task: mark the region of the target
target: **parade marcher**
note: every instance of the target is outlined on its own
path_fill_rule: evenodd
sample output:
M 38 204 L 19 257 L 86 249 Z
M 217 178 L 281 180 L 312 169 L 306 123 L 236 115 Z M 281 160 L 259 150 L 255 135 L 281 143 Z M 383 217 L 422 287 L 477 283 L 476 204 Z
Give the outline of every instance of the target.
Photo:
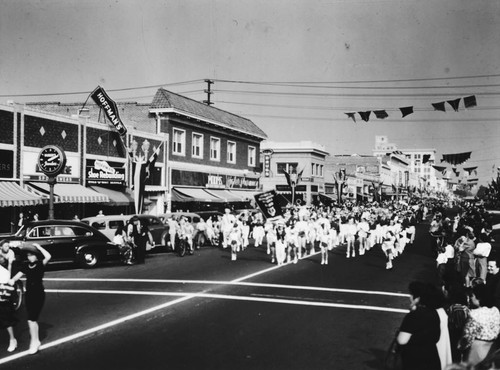
M 394 251 L 395 237 L 391 231 L 387 231 L 382 243 L 381 247 L 386 257 L 386 269 L 390 271 L 393 267 L 392 261 L 394 257 Z
M 247 218 L 241 218 L 238 222 L 241 229 L 242 246 L 241 244 L 242 251 L 248 247 L 249 243 L 250 226 Z
M 306 221 L 301 217 L 305 217 L 304 216 L 300 216 L 299 220 L 295 222 L 295 225 L 294 225 L 297 242 L 297 252 L 299 260 L 301 258 L 303 253 L 304 253 L 305 256 L 307 253 L 307 237 L 308 225 Z
M 242 242 L 242 233 L 240 225 L 236 222 L 234 222 L 230 231 L 227 237 L 231 248 L 231 261 L 235 261 L 237 258 L 237 252 L 239 252 L 241 248 Z
M 233 224 L 236 223 L 236 217 L 232 214 L 230 209 L 229 208 L 225 208 L 225 212 L 221 220 L 222 243 L 223 248 L 227 248 L 230 245 L 229 240 L 229 234 L 232 230 L 233 228 Z
M 347 245 L 346 256 L 348 258 L 350 258 L 350 256 L 355 257 L 356 253 L 355 252 L 355 236 L 357 232 L 357 228 L 354 222 L 354 218 L 349 216 L 347 224 L 344 224 L 343 231 L 344 237 Z
M 278 266 L 284 264 L 287 255 L 286 248 L 286 234 L 285 225 L 284 221 L 279 220 L 277 223 L 275 232 L 273 230 L 275 241 L 275 246 L 276 262 Z M 268 233 L 268 243 L 269 241 L 269 231 Z
M 359 248 L 359 255 L 364 255 L 366 250 L 368 249 L 368 237 L 370 229 L 370 227 L 366 219 L 366 216 L 362 216 L 362 217 L 359 223 L 358 221 L 357 228 L 357 237 Z
M 326 224 L 324 223 L 323 223 L 318 230 L 318 235 L 319 243 L 321 254 L 321 264 L 328 264 L 328 253 L 330 241 L 329 234 L 329 230 Z
M 265 234 L 267 249 L 267 254 L 272 254 L 272 262 L 274 262 L 275 256 L 275 255 L 276 232 L 275 227 L 271 221 L 267 220 L 266 221 L 264 225 Z
M 265 234 L 263 217 L 261 212 L 257 213 L 253 220 L 253 224 L 252 235 L 254 239 L 254 247 L 258 247 L 262 245 L 263 243 L 264 238 Z
M 45 292 L 43 282 L 45 267 L 51 258 L 51 254 L 38 244 L 30 245 L 22 248 L 26 252 L 28 261 L 16 275 L 9 280 L 9 285 L 14 286 L 15 282 L 24 275 L 26 276 L 25 297 L 25 302 L 28 319 L 28 323 L 31 340 L 29 350 L 30 355 L 38 352 L 40 347 L 39 330 L 38 320 L 45 301 Z
M 285 229 L 286 233 L 285 244 L 286 242 L 287 258 L 287 262 L 291 262 L 293 257 L 293 263 L 298 263 L 298 243 L 297 232 L 295 228 L 295 222 L 292 217 L 288 225 Z

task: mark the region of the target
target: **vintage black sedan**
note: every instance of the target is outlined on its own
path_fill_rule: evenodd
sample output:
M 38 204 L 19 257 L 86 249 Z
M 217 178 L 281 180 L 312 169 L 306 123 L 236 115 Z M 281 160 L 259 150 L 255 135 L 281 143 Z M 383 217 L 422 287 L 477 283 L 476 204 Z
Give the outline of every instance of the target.
M 52 255 L 51 263 L 62 262 L 73 262 L 85 268 L 90 268 L 95 266 L 102 262 L 117 261 L 121 260 L 120 250 L 119 246 L 109 241 L 107 237 L 99 231 L 91 226 L 83 222 L 68 220 L 45 220 L 43 221 L 35 221 L 29 222 L 25 225 L 14 235 L 3 239 L 9 241 L 14 251 L 19 252 L 23 245 L 31 245 L 34 243 L 38 243 Z

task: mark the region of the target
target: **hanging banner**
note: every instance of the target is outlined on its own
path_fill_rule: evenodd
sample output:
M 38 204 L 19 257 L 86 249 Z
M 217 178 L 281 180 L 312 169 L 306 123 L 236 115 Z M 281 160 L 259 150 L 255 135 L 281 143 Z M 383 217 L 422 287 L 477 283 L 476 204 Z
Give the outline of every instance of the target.
M 266 219 L 275 219 L 279 218 L 283 216 L 282 210 L 279 204 L 278 200 L 278 196 L 275 190 L 270 190 L 265 192 L 254 195 L 257 205 Z
M 98 86 L 91 94 L 91 96 L 95 103 L 103 109 L 106 115 L 121 136 L 123 136 L 126 134 L 127 130 L 125 126 L 121 120 L 119 116 L 119 112 L 116 104 L 107 94 L 102 87 Z

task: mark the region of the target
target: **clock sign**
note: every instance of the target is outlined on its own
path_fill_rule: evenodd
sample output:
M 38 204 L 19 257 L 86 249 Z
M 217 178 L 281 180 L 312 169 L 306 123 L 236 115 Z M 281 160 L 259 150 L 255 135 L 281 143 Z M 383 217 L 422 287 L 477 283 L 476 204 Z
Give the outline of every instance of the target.
M 66 156 L 63 150 L 57 146 L 53 145 L 48 145 L 41 149 L 38 159 L 38 165 L 43 173 L 48 176 L 56 176 L 61 173 L 64 169 L 66 164 Z

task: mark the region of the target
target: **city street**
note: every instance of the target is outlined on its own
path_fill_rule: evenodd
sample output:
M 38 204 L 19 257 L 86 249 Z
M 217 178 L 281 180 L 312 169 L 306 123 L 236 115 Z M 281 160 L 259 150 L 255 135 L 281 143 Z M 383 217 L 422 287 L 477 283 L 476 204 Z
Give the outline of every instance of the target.
M 165 369 L 381 369 L 386 350 L 408 307 L 407 285 L 414 279 L 433 280 L 436 269 L 430 251 L 426 224 L 417 229 L 416 243 L 395 260 L 395 270 L 386 271 L 384 258 L 379 247 L 362 256 L 346 259 L 343 246 L 333 250 L 328 265 L 321 265 L 319 253 L 281 267 L 271 264 L 265 247 L 250 247 L 239 254 L 237 261 L 231 261 L 229 250 L 206 247 L 196 252 L 194 256 L 179 257 L 173 254 L 150 254 L 144 265 L 124 266 L 104 266 L 89 270 L 59 267 L 50 269 L 45 276 L 47 299 L 40 321 L 42 349 L 37 355 L 28 355 L 29 337 L 23 306 L 20 312 L 20 322 L 16 328 L 20 348 L 11 355 L 6 352 L 8 341 L 5 331 L 0 336 L 2 369 Z

